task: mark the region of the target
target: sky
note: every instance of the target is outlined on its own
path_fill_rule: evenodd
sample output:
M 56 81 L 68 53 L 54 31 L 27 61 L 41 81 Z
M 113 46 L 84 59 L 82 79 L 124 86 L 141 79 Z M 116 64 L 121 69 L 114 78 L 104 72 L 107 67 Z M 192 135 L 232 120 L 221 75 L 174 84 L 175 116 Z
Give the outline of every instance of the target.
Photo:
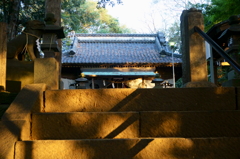
M 108 6 L 107 9 L 109 14 L 118 19 L 121 25 L 126 25 L 127 28 L 131 28 L 135 30 L 139 33 L 149 33 L 149 32 L 154 30 L 154 25 L 156 27 L 155 28 L 159 28 L 160 30 L 166 28 L 164 20 L 168 19 L 168 21 L 173 18 L 171 18 L 170 12 L 167 16 L 166 10 L 167 10 L 166 6 L 160 4 L 156 5 L 151 5 L 151 0 L 123 0 L 123 4 L 121 5 L 115 5 L 114 7 Z
M 138 32 L 139 33 L 152 33 L 158 31 L 164 31 L 175 22 L 181 23 L 180 22 L 180 16 L 182 12 L 184 9 L 183 4 L 182 7 L 174 7 L 176 6 L 176 2 L 174 2 L 175 0 L 122 0 L 124 4 L 120 5 L 115 5 L 114 7 L 108 6 L 107 7 L 108 13 L 113 16 L 113 17 L 118 19 L 121 25 L 126 25 L 127 28 L 131 28 Z M 181 2 L 186 4 L 190 1 L 193 3 L 199 3 L 197 2 L 203 3 L 210 0 L 176 0 L 178 3 L 182 3 Z M 153 1 L 158 1 L 158 3 L 152 4 Z M 169 9 L 173 7 L 174 11 Z
M 151 0 L 125 0 L 123 5 L 115 5 L 114 7 L 108 6 L 107 9 L 109 14 L 118 19 L 122 25 L 126 25 L 128 28 L 132 28 L 140 32 L 145 30 L 144 22 L 143 22 L 145 18 L 144 19 L 145 14 L 149 11 L 150 7 L 150 3 L 148 2 Z

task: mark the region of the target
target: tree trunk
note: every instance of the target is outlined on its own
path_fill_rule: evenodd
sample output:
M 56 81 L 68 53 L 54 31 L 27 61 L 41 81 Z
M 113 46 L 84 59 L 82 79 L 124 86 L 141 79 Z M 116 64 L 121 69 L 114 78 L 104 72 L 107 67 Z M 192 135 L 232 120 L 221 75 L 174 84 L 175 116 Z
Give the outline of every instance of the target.
M 8 26 L 8 40 L 10 40 L 16 37 L 17 33 L 17 29 L 19 20 L 20 2 L 20 0 L 11 0 L 12 4 L 12 8 L 11 6 L 12 12 L 10 14 Z

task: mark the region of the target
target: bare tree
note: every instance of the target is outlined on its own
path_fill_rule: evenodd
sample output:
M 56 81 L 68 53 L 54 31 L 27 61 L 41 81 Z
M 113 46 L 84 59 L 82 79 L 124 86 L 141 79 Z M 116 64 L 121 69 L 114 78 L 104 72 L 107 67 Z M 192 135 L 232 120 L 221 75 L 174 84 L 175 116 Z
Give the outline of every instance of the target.
M 152 0 L 151 3 L 151 10 L 145 14 L 144 19 L 143 17 L 142 22 L 144 22 L 145 26 L 143 27 L 147 28 L 148 32 L 151 33 L 155 33 L 159 31 L 163 32 L 165 35 L 167 40 L 170 40 L 175 42 L 176 43 L 176 47 L 175 49 L 179 50 L 180 44 L 181 43 L 180 36 L 180 17 L 183 10 L 190 9 L 192 5 L 192 4 L 203 3 L 209 3 L 210 0 Z

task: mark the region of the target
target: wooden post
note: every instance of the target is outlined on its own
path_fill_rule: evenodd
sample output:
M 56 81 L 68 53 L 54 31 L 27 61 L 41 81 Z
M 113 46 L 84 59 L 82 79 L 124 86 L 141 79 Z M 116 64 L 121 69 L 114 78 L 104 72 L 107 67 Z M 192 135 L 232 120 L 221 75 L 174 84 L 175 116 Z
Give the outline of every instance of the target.
M 2 22 L 0 22 L 0 91 L 2 90 L 6 90 L 6 71 L 7 55 L 7 24 Z
M 52 13 L 54 14 L 56 19 L 56 23 L 54 23 L 58 26 L 61 26 L 61 0 L 46 0 L 45 3 L 45 16 L 48 13 Z M 62 52 L 61 47 L 62 49 L 61 39 L 58 39 L 58 43 L 59 51 L 60 52 L 56 53 L 56 59 L 59 64 L 59 80 L 60 82 L 61 74 L 61 64 Z

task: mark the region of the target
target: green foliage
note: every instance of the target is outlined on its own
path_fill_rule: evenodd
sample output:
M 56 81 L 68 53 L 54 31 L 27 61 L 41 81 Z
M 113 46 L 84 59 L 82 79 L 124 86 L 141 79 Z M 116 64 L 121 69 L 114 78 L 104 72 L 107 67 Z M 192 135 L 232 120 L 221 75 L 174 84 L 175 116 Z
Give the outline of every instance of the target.
M 165 34 L 168 38 L 169 40 L 167 41 L 172 42 L 176 43 L 175 44 L 172 48 L 174 53 L 177 49 L 177 52 L 181 53 L 181 32 L 179 23 L 175 22 L 167 29 L 167 30 Z
M 44 8 L 45 0 L 40 0 L 36 1 L 32 0 L 1 0 L 0 3 L 0 21 L 5 22 L 8 24 L 8 39 L 10 40 L 16 36 L 19 32 L 21 32 L 23 27 L 28 20 L 34 19 L 43 20 L 44 14 L 45 13 Z
M 218 80 L 217 78 L 218 85 L 220 85 L 221 87 L 222 83 L 223 83 L 227 81 L 228 81 L 228 72 L 232 69 L 229 67 L 218 67 L 217 70 Z
M 213 14 L 211 10 L 212 10 L 213 6 L 212 4 L 204 4 L 198 3 L 194 4 L 189 2 L 190 9 L 191 8 L 195 8 L 202 11 L 204 19 L 205 29 L 206 30 L 208 30 L 212 25 L 212 21 L 211 23 L 210 18 L 212 15 Z
M 9 16 L 12 11 L 12 9 L 13 3 L 9 0 L 3 0 L 1 1 L 0 2 L 0 21 L 3 22 L 8 22 L 9 20 Z
M 72 44 L 73 40 L 68 37 L 67 37 L 63 39 L 62 40 L 62 45 L 63 43 L 62 48 L 64 50 L 70 50 L 72 48 Z
M 98 0 L 97 6 L 98 10 L 100 8 L 105 8 L 107 4 L 108 5 L 114 6 L 116 4 L 122 4 L 122 0 L 113 0 L 115 1 L 111 0 Z
M 213 6 L 210 11 L 211 15 L 209 18 L 211 22 L 215 24 L 220 22 L 224 20 L 227 20 L 230 16 L 235 15 L 236 15 L 240 14 L 240 0 L 212 0 L 212 4 Z
M 37 0 L 39 1 L 31 0 L 23 0 L 22 3 L 20 11 L 19 17 L 21 24 L 25 25 L 24 24 L 28 21 L 31 20 L 37 20 L 35 19 L 43 21 L 45 16 L 45 0 Z
M 84 30 L 82 30 L 80 25 L 82 24 L 86 24 L 87 22 L 91 23 L 93 21 L 94 15 L 92 14 L 87 14 L 90 12 L 85 4 L 85 0 L 66 0 L 62 2 L 62 25 L 63 25 L 66 32 L 68 32 L 72 30 L 76 30 L 74 31 L 80 30 L 80 32 L 84 32 Z
M 107 10 L 100 8 L 98 9 L 96 8 L 97 2 L 91 1 L 86 1 L 80 0 L 79 2 L 75 1 L 73 2 L 75 3 L 62 3 L 62 12 L 63 26 L 65 27 L 65 31 L 68 32 L 72 30 L 74 30 L 78 33 L 126 33 L 131 32 L 125 27 L 120 25 L 117 19 L 114 18 L 108 14 Z
M 62 25 L 65 29 L 65 32 L 70 32 L 68 31 L 74 30 L 79 33 L 126 33 L 131 32 L 125 27 L 120 25 L 117 19 L 110 16 L 105 9 L 101 8 L 97 9 L 97 2 L 88 0 L 89 1 L 83 0 L 62 0 Z M 39 1 L 31 0 L 0 0 L 0 20 L 9 23 L 8 33 L 12 32 L 16 35 L 23 30 L 22 29 L 27 21 L 36 19 L 43 21 L 45 16 L 45 0 L 37 0 Z M 13 39 L 14 35 L 10 34 L 9 39 Z M 110 3 L 110 1 L 101 1 L 101 3 Z
M 205 30 L 207 31 L 208 30 L 214 25 L 222 21 L 229 19 L 230 16 L 235 15 L 239 15 L 240 13 L 240 0 L 211 0 L 212 3 L 210 4 L 199 4 L 201 3 L 193 4 L 189 5 L 192 7 L 198 8 L 196 9 L 202 10 L 204 17 Z
M 114 18 L 110 15 L 108 14 L 107 10 L 103 9 L 99 9 L 98 11 L 100 16 L 99 26 L 98 30 L 95 31 L 98 33 L 128 33 L 131 31 L 124 26 L 120 26 L 119 21 L 115 18 Z
M 178 88 L 182 88 L 183 84 L 182 78 L 179 78 L 175 83 L 175 87 Z

